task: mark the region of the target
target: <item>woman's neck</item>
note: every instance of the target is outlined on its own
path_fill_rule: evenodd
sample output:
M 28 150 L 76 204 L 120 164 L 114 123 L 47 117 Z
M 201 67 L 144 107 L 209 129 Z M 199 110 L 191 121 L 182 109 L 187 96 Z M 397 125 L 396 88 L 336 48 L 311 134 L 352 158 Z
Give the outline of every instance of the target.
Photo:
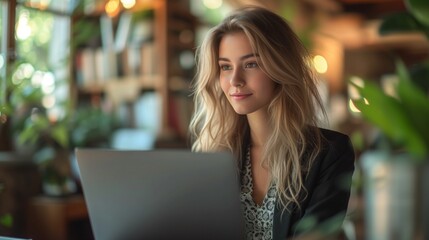
M 248 123 L 249 123 L 251 140 L 250 142 L 252 147 L 262 147 L 267 141 L 272 131 L 272 129 L 269 123 L 269 119 L 268 114 L 259 114 L 253 113 L 255 114 L 251 114 L 247 115 Z

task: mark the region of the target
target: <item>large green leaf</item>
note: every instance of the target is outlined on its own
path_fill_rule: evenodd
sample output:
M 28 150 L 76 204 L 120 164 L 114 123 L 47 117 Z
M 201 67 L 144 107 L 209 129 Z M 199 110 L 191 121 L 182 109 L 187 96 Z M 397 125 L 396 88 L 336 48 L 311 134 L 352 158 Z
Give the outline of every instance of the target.
M 423 62 L 415 64 L 408 69 L 411 76 L 412 82 L 419 88 L 423 91 L 429 93 L 429 61 L 425 61 L 427 62 Z
M 61 124 L 58 124 L 52 128 L 52 137 L 60 146 L 64 148 L 68 148 L 69 144 L 69 141 L 68 130 L 66 126 Z
M 429 27 L 429 1 L 427 0 L 405 0 L 406 5 L 410 12 L 422 23 L 428 27 Z
M 42 115 L 35 115 L 26 119 L 25 125 L 23 130 L 19 133 L 18 142 L 21 144 L 27 144 L 34 145 L 41 141 L 41 139 L 45 133 L 46 130 L 49 129 L 50 124 L 48 118 Z
M 383 35 L 401 32 L 414 32 L 427 31 L 426 27 L 419 22 L 411 13 L 407 12 L 398 12 L 400 13 L 395 13 L 387 16 L 383 19 L 379 28 L 379 33 Z
M 363 117 L 375 126 L 379 128 L 382 132 L 400 146 L 404 146 L 404 148 L 418 156 L 423 156 L 426 152 L 426 147 L 425 142 L 420 135 L 413 122 L 409 117 L 405 108 L 401 102 L 397 99 L 385 94 L 382 89 L 372 82 L 366 80 L 364 87 L 361 87 L 352 82 L 351 84 L 357 88 L 363 98 L 367 99 L 368 105 L 363 99 L 355 100 L 354 103 L 361 112 Z
M 405 67 L 401 62 L 397 62 L 397 74 L 400 78 L 397 89 L 398 96 L 405 110 L 407 115 L 412 122 L 420 137 L 424 141 L 426 146 L 429 146 L 429 129 L 427 126 L 427 121 L 429 118 L 429 100 L 426 96 L 424 92 L 419 88 L 410 80 L 409 75 Z M 429 150 L 425 147 L 425 154 L 427 155 Z

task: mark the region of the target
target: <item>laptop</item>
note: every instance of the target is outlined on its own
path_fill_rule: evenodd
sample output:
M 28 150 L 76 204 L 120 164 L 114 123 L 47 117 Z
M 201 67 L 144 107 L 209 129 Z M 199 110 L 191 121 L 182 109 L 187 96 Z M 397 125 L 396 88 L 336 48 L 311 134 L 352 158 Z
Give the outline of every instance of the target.
M 144 151 L 125 150 L 92 149 L 76 149 L 76 156 L 84 195 L 95 240 L 148 239 L 243 239 L 244 233 L 244 227 L 242 209 L 239 196 L 239 179 L 235 161 L 229 153 L 197 153 L 186 150 L 169 149 Z

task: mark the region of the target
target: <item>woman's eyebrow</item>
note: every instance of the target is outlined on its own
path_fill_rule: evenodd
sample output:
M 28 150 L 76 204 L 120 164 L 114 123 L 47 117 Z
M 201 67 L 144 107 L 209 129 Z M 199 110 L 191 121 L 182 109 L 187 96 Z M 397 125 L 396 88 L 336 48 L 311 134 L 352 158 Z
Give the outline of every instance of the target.
M 225 61 L 229 62 L 231 61 L 227 58 L 223 58 L 221 57 L 217 60 L 220 61 Z
M 255 57 L 259 57 L 259 55 L 257 54 L 251 53 L 246 55 L 245 55 L 241 57 L 240 56 L 240 60 L 244 60 L 248 58 Z
M 251 53 L 240 57 L 240 60 L 244 60 L 248 58 L 255 57 L 259 57 L 259 55 L 257 54 Z M 227 58 L 220 57 L 218 60 L 219 61 L 225 61 L 229 62 L 230 60 Z

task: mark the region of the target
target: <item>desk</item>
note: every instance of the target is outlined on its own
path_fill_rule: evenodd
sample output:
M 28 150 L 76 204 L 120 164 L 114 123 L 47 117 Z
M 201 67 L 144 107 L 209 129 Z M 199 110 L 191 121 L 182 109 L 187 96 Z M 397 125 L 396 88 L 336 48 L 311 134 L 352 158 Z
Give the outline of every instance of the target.
M 64 197 L 59 198 L 42 196 L 31 198 L 28 209 L 28 230 L 29 236 L 35 240 L 66 240 L 70 238 L 69 226 L 72 221 L 77 220 L 88 220 L 88 214 L 85 202 L 83 196 L 79 195 L 74 196 Z

